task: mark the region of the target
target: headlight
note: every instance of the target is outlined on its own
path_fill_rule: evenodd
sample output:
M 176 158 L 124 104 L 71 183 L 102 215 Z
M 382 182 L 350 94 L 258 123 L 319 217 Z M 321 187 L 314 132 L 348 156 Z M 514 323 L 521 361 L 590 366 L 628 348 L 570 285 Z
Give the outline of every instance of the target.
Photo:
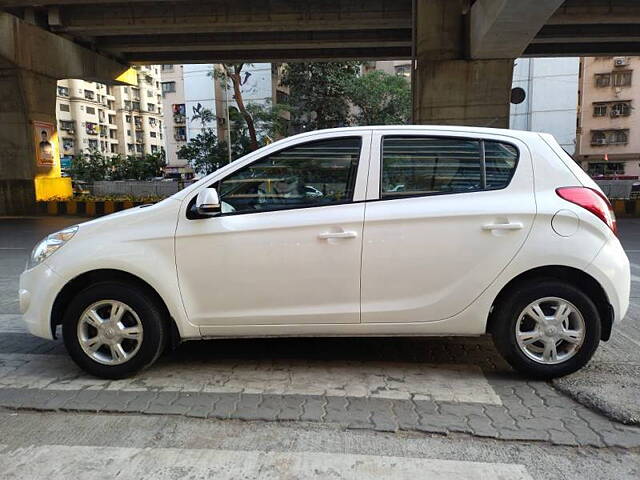
M 35 246 L 31 254 L 27 265 L 27 269 L 31 269 L 39 264 L 51 255 L 75 235 L 79 227 L 76 225 L 49 235 Z

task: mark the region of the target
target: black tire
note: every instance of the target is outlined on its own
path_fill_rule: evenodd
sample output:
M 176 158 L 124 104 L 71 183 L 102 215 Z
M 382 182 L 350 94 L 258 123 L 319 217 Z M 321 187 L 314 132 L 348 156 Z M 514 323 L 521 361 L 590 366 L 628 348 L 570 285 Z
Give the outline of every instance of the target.
M 540 278 L 517 285 L 494 307 L 493 316 L 491 323 L 491 331 L 496 348 L 507 362 L 516 370 L 529 377 L 540 379 L 549 379 L 570 374 L 578 370 L 588 363 L 598 347 L 601 336 L 601 322 L 597 308 L 586 294 L 577 288 L 565 282 L 556 279 Z M 576 307 L 584 319 L 585 331 L 583 342 L 574 355 L 561 363 L 553 364 L 538 363 L 530 358 L 521 350 L 516 339 L 516 327 L 519 316 L 530 303 L 546 297 L 557 297 L 568 301 Z
M 134 285 L 122 282 L 108 281 L 91 285 L 76 295 L 67 307 L 63 319 L 62 329 L 64 342 L 68 352 L 77 365 L 87 372 L 97 377 L 109 379 L 119 379 L 129 377 L 153 364 L 161 354 L 167 341 L 166 320 L 164 311 L 146 291 Z M 116 365 L 105 365 L 91 358 L 82 348 L 78 336 L 78 324 L 85 309 L 96 302 L 103 300 L 116 300 L 124 303 L 134 310 L 141 322 L 143 331 L 142 340 L 136 353 L 124 363 Z

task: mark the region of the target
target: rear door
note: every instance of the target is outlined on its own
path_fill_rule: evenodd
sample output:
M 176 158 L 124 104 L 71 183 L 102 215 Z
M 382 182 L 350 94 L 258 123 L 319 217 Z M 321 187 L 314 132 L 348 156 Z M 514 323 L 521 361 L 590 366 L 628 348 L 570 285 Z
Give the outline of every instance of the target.
M 472 303 L 491 283 L 514 257 L 522 246 L 531 228 L 536 211 L 530 154 L 525 145 L 514 138 L 495 136 L 477 136 L 439 131 L 431 133 L 409 129 L 405 132 L 376 133 L 373 142 L 364 230 L 362 278 L 362 322 L 425 322 L 442 320 L 457 314 Z

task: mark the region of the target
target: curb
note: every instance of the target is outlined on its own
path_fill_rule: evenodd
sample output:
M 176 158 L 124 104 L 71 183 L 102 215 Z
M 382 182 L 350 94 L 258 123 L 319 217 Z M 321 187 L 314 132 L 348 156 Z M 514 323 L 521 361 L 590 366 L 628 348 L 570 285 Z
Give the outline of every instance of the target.
M 640 216 L 640 199 L 633 199 L 631 200 L 613 200 L 611 201 L 616 217 L 620 218 L 629 217 L 636 217 Z
M 67 201 L 37 201 L 39 214 L 54 216 L 61 215 L 74 215 L 88 217 L 96 217 L 109 214 L 137 206 L 155 202 L 132 201 L 128 200 L 124 201 L 114 201 L 110 200 L 102 201 L 80 201 L 71 200 Z

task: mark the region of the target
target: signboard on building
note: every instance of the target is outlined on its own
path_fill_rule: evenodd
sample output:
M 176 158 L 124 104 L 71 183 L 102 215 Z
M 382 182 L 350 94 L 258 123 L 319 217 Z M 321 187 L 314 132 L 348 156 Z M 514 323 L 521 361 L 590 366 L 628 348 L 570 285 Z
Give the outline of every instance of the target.
M 61 156 L 60 161 L 62 170 L 63 169 L 67 169 L 71 168 L 72 156 L 70 155 L 63 155 L 65 156 Z
M 53 138 L 55 130 L 54 124 L 45 122 L 33 121 L 34 131 L 34 136 L 37 167 L 51 167 L 55 166 L 55 147 L 53 142 Z

